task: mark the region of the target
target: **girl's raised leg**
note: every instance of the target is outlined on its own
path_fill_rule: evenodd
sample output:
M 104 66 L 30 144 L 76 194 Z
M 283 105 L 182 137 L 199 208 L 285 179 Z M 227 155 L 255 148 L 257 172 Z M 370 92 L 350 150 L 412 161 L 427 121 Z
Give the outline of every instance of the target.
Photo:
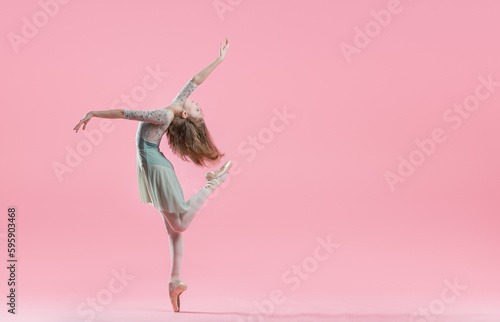
M 187 212 L 181 213 L 170 213 L 165 211 L 161 211 L 162 215 L 167 221 L 170 225 L 173 230 L 180 233 L 184 231 L 188 228 L 195 216 L 201 208 L 205 201 L 207 200 L 213 190 L 214 191 L 226 178 L 229 173 L 224 173 L 221 177 L 214 179 L 209 180 L 206 186 L 202 187 L 190 200 L 190 208 Z

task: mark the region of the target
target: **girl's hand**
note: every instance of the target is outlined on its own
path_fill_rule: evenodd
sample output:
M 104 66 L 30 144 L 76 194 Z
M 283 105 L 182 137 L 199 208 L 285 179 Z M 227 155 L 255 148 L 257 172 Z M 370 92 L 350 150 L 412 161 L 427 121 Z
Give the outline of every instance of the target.
M 74 133 L 77 133 L 81 125 L 83 124 L 83 130 L 85 130 L 86 126 L 89 121 L 93 116 L 92 110 L 91 112 L 88 112 L 79 122 L 74 128 L 73 130 L 77 131 Z
M 225 43 L 223 47 L 223 42 L 221 42 L 220 46 L 219 55 L 219 59 L 222 60 L 224 59 L 228 48 L 229 48 L 230 42 L 229 38 L 226 35 Z

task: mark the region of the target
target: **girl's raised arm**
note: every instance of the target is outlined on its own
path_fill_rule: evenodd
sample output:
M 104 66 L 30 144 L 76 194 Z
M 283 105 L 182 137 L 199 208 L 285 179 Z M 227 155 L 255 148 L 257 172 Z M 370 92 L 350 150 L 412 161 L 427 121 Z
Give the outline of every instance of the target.
M 216 60 L 211 63 L 192 78 L 190 81 L 196 85 L 200 85 L 210 74 L 215 68 L 218 65 L 224 60 L 227 50 L 229 47 L 230 43 L 230 39 L 226 36 L 225 43 L 221 43 L 220 46 L 219 52 L 219 56 Z

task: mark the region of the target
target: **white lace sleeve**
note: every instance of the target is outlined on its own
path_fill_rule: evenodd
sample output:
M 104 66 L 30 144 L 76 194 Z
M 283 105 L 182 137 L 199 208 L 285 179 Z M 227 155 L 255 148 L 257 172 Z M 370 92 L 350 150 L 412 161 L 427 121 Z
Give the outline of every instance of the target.
M 124 109 L 124 118 L 127 119 L 156 124 L 168 124 L 170 121 L 172 115 L 170 111 L 163 109 L 159 109 L 146 111 L 140 110 L 130 110 Z
M 172 102 L 178 101 L 177 102 L 183 103 L 185 99 L 187 99 L 197 86 L 197 85 L 193 83 L 190 81 L 189 80 L 174 99 Z

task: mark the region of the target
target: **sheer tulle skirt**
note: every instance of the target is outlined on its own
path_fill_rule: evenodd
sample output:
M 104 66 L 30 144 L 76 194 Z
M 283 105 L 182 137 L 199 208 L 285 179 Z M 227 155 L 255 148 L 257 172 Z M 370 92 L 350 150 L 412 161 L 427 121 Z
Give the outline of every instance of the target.
M 138 182 L 141 202 L 152 205 L 158 209 L 164 211 L 171 213 L 183 213 L 189 210 L 190 206 L 190 201 L 185 201 L 184 194 L 171 162 L 159 150 L 158 145 L 139 138 L 137 148 L 137 166 Z

